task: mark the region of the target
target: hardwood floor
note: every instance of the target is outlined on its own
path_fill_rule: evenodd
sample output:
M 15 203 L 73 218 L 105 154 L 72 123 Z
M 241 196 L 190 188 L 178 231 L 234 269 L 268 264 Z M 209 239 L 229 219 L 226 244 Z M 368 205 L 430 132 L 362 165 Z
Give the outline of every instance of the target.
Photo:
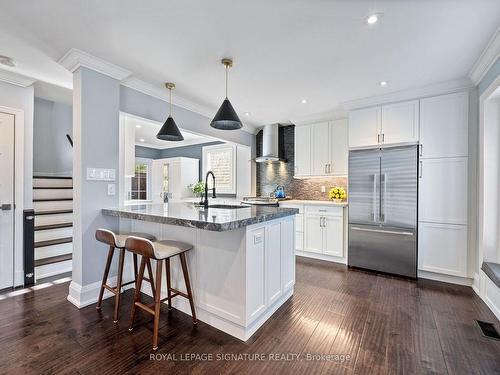
M 118 325 L 113 325 L 113 300 L 105 299 L 100 312 L 93 306 L 78 310 L 66 300 L 68 283 L 34 291 L 0 301 L 0 374 L 154 374 L 158 373 L 181 374 L 379 374 L 500 374 L 500 342 L 482 337 L 474 319 L 494 322 L 500 331 L 500 323 L 470 288 L 423 280 L 417 282 L 347 269 L 343 266 L 298 258 L 295 293 L 248 342 L 243 343 L 201 322 L 196 326 L 192 325 L 190 317 L 175 310 L 171 312 L 162 308 L 158 360 L 150 360 L 153 319 L 139 312 L 136 327 L 131 334 L 127 326 L 133 290 L 126 291 L 123 298 L 121 319 Z M 186 358 L 191 354 L 214 356 L 211 361 Z M 222 355 L 247 357 L 220 360 Z M 277 358 L 286 354 L 289 358 Z

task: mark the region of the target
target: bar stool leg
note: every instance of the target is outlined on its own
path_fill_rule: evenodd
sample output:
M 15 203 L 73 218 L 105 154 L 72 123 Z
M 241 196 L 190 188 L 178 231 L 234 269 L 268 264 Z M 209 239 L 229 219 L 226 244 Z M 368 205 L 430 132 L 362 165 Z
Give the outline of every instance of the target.
M 138 263 L 137 254 L 133 253 L 133 259 L 134 275 L 134 279 L 137 284 L 138 270 Z
M 168 310 L 172 310 L 171 301 L 172 297 L 171 296 L 171 281 L 170 262 L 170 258 L 166 258 L 165 260 L 165 264 L 167 288 L 167 294 Z
M 149 280 L 152 292 L 153 298 L 155 297 L 155 281 L 153 277 L 153 275 L 151 263 L 150 259 L 148 258 L 146 263 L 147 267 Z M 161 278 L 159 279 L 160 281 L 158 282 L 161 282 Z
M 155 302 L 154 326 L 153 337 L 153 350 L 158 350 L 158 335 L 160 315 L 161 299 L 161 288 L 162 266 L 163 262 L 159 259 L 156 263 L 156 292 L 154 296 Z
M 192 313 L 192 317 L 194 325 L 195 324 L 197 324 L 197 320 L 195 310 L 193 298 L 190 283 L 187 264 L 185 254 L 184 252 L 179 254 L 183 273 L 189 301 Z
M 140 299 L 140 292 L 142 285 L 144 274 L 146 263 L 146 258 L 142 257 L 139 269 L 138 274 L 137 282 L 135 291 L 134 296 L 131 313 L 130 320 L 129 331 L 133 331 L 133 325 L 135 318 L 136 308 L 136 304 Z
M 118 322 L 120 303 L 121 292 L 122 284 L 122 280 L 124 263 L 125 253 L 125 249 L 120 249 L 119 261 L 118 270 L 116 290 L 115 304 L 114 323 Z
M 102 282 L 100 290 L 97 304 L 96 308 L 97 310 L 101 309 L 101 305 L 104 291 L 105 287 L 104 286 L 107 282 L 107 280 L 112 260 L 114 252 L 114 247 L 110 246 L 108 253 L 107 259 Z

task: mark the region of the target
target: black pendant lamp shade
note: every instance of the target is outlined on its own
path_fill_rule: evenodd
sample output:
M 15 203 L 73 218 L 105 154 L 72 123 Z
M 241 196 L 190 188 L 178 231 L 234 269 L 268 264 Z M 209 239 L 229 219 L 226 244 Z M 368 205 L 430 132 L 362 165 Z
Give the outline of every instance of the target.
M 169 115 L 167 119 L 156 136 L 157 139 L 168 141 L 183 141 L 184 138 L 171 115 L 172 114 L 171 93 L 172 89 L 175 88 L 175 84 L 171 83 L 166 83 L 166 86 L 169 91 L 169 99 L 170 97 L 169 105 L 170 111 Z
M 232 59 L 222 59 L 222 63 L 226 69 L 226 97 L 211 123 L 211 127 L 222 130 L 234 130 L 242 128 L 242 123 L 235 111 L 228 98 L 228 68 L 232 66 Z
M 239 118 L 230 102 L 226 97 L 222 104 L 211 123 L 211 127 L 222 130 L 232 130 L 239 129 L 243 126 Z

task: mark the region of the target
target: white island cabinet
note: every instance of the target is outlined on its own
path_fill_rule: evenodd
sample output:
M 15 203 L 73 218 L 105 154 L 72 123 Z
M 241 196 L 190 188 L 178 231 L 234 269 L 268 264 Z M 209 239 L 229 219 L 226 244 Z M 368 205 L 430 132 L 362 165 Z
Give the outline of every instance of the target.
M 198 208 L 189 203 L 176 202 L 163 205 L 147 205 L 103 210 L 103 214 L 118 217 L 121 231 L 143 232 L 153 234 L 159 239 L 172 239 L 192 244 L 194 248 L 187 252 L 188 266 L 198 319 L 235 337 L 245 341 L 289 298 L 293 295 L 295 279 L 295 210 L 283 208 L 255 206 L 235 209 Z M 186 290 L 178 258 L 171 259 L 172 285 L 175 289 Z M 191 314 L 188 300 L 178 296 L 172 300 L 173 306 L 187 314 Z M 145 282 L 142 291 L 151 295 L 149 284 Z M 162 285 L 162 298 L 166 297 L 166 279 Z

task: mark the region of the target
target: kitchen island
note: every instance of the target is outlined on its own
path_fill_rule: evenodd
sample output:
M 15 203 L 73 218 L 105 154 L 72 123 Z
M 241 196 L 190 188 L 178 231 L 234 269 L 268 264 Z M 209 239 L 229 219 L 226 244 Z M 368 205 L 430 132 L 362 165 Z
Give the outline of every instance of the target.
M 248 207 L 215 205 L 207 209 L 183 202 L 173 202 L 165 204 L 142 204 L 102 210 L 103 215 L 118 217 L 120 231 L 143 232 L 155 235 L 159 239 L 171 239 L 190 243 L 195 247 L 187 253 L 188 264 L 198 319 L 244 341 L 248 339 L 285 301 L 293 295 L 295 276 L 295 215 L 299 210 L 292 208 L 253 206 Z M 174 258 L 172 262 L 172 286 L 177 289 L 185 290 L 181 269 L 178 259 Z M 173 306 L 190 315 L 189 302 L 182 298 L 173 298 Z M 151 295 L 149 284 L 145 283 L 142 288 L 143 292 Z M 162 292 L 166 295 L 166 281 L 163 279 Z

